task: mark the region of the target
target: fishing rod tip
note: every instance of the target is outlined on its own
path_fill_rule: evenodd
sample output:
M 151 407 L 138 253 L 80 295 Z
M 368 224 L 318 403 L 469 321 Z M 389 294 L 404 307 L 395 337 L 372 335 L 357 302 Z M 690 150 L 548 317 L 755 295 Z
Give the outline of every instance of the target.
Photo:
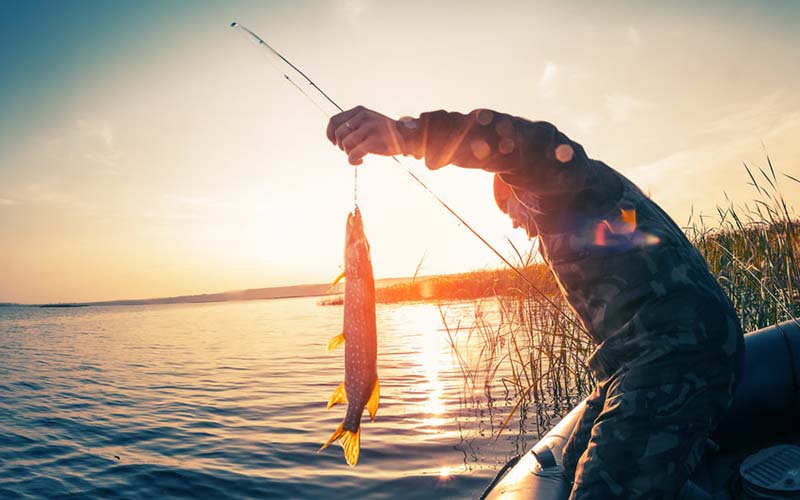
M 230 25 L 230 27 L 236 27 L 238 23 L 234 21 L 234 23 L 233 21 Z

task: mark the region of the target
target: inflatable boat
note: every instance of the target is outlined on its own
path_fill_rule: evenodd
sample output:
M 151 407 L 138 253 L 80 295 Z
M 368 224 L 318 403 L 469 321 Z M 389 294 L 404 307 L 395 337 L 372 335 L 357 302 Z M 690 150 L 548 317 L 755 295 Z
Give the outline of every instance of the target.
M 745 335 L 745 368 L 730 408 L 710 440 L 700 463 L 681 493 L 679 499 L 749 500 L 754 499 L 800 499 L 800 320 L 792 320 Z M 570 480 L 564 476 L 561 464 L 561 453 L 583 407 L 581 402 L 525 454 L 510 461 L 484 491 L 481 500 L 568 500 L 571 486 Z

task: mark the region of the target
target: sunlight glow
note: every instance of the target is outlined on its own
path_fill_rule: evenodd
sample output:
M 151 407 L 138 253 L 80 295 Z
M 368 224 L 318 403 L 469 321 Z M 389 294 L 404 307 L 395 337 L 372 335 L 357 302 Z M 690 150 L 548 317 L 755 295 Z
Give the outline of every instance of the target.
M 426 299 L 431 297 L 433 294 L 433 287 L 432 282 L 428 281 L 426 281 L 422 283 L 420 293 L 422 297 Z
M 419 410 L 427 415 L 423 420 L 424 425 L 431 427 L 438 427 L 444 424 L 445 420 L 439 417 L 446 412 L 444 400 L 444 385 L 439 376 L 440 369 L 451 362 L 448 348 L 439 334 L 441 327 L 441 317 L 437 308 L 432 305 L 425 308 L 398 308 L 394 314 L 401 316 L 395 319 L 408 326 L 409 332 L 420 340 L 416 350 L 416 361 L 425 377 L 426 383 L 420 385 L 419 390 L 426 395 L 426 399 L 420 403 Z
M 0 302 L 73 302 L 184 295 L 330 281 L 341 263 L 344 216 L 353 205 L 353 177 L 345 155 L 325 138 L 326 119 L 284 76 L 287 64 L 228 24 L 235 19 L 256 30 L 346 107 L 362 104 L 394 118 L 439 109 L 468 113 L 476 108 L 475 124 L 497 131 L 497 141 L 475 141 L 465 135 L 466 153 L 487 160 L 503 155 L 525 158 L 526 138 L 509 116 L 550 122 L 587 150 L 560 140 L 549 154 L 571 169 L 578 155 L 605 161 L 643 189 L 675 220 L 684 221 L 692 213 L 713 213 L 728 200 L 750 200 L 750 186 L 740 164 L 764 162 L 765 147 L 778 171 L 796 171 L 800 122 L 800 65 L 795 64 L 800 32 L 794 28 L 797 2 L 763 2 L 721 10 L 697 1 L 688 8 L 675 2 L 647 8 L 562 3 L 543 10 L 529 1 L 499 9 L 481 2 L 420 4 L 399 10 L 392 2 L 298 2 L 290 4 L 233 0 L 184 9 L 176 2 L 125 2 L 113 9 L 95 9 L 83 3 L 12 2 L 3 12 L 19 29 L 0 31 L 5 47 L 0 93 L 5 104 L 0 121 Z M 376 278 L 428 275 L 501 267 L 502 263 L 389 158 L 369 156 L 358 175 L 358 202 L 364 212 Z M 495 206 L 491 191 L 492 174 L 478 169 L 443 168 L 431 173 L 422 161 L 406 157 L 401 162 L 503 254 L 514 255 L 506 240 L 524 246 L 529 239 Z M 421 15 L 437 29 L 420 38 L 403 36 Z M 659 238 L 636 230 L 627 244 L 656 245 Z M 788 181 L 781 188 L 786 199 L 800 199 L 800 184 Z M 598 238 L 609 245 L 622 238 L 603 225 Z M 30 37 L 41 24 L 59 27 L 44 37 Z M 345 37 L 333 19 L 360 27 Z M 529 51 L 532 46 L 560 47 L 558 51 Z M 350 55 L 342 65 L 331 63 L 342 52 Z M 449 22 L 456 4 L 460 23 Z M 149 21 L 173 19 L 180 12 L 182 23 Z M 389 46 L 397 49 L 392 58 L 382 57 Z M 464 59 L 480 60 L 480 72 Z M 637 78 L 618 80 L 635 69 Z M 750 31 L 755 18 L 763 29 Z
M 429 417 L 431 418 L 426 418 L 422 420 L 423 426 L 434 428 L 446 426 L 450 421 L 449 419 L 438 417 Z
M 423 341 L 420 357 L 429 383 L 428 395 L 428 399 L 425 404 L 423 410 L 427 413 L 434 415 L 442 415 L 445 411 L 445 407 L 442 399 L 443 391 L 443 384 L 439 378 L 439 371 L 442 364 L 449 360 L 449 357 L 443 356 L 443 351 L 441 341 L 437 335 L 437 331 L 441 324 L 441 319 L 437 316 L 429 315 L 422 319 L 428 322 L 428 327 L 424 329 L 422 337 Z M 432 419 L 428 419 L 432 425 L 436 423 Z

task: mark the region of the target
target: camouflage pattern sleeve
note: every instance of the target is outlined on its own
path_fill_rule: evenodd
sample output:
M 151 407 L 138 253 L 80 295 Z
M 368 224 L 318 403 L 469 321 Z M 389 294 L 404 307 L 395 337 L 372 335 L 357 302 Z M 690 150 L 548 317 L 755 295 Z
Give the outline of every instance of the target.
M 527 206 L 532 212 L 538 228 L 545 232 L 557 232 L 570 231 L 588 213 L 603 213 L 616 203 L 622 193 L 622 185 L 615 172 L 603 163 L 589 159 L 582 146 L 571 140 L 550 123 L 525 119 L 485 109 L 477 109 L 468 114 L 440 111 L 424 113 L 417 119 L 406 118 L 399 120 L 398 129 L 405 142 L 405 154 L 424 159 L 428 168 L 437 169 L 448 164 L 469 168 L 477 168 L 496 173 L 517 192 L 525 193 Z

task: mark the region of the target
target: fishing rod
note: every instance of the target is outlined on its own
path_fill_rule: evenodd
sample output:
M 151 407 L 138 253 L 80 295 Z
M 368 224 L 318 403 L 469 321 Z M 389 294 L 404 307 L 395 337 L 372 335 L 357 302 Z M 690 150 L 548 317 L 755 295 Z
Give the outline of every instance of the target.
M 443 207 L 451 214 L 467 229 L 485 245 L 504 263 L 529 285 L 531 289 L 541 296 L 544 300 L 558 311 L 573 325 L 585 333 L 585 328 L 565 312 L 546 294 L 542 291 L 521 271 L 505 257 L 488 241 L 441 198 L 434 192 L 415 174 L 395 156 L 390 157 Z M 302 71 L 281 54 L 262 38 L 248 28 L 236 22 L 232 22 L 230 26 L 240 30 L 279 59 L 305 80 L 306 84 L 312 88 L 340 112 L 345 112 L 342 108 Z M 281 71 L 285 79 L 306 97 L 327 118 L 332 117 L 329 113 L 286 73 Z M 357 207 L 357 166 L 354 175 L 354 199 Z

